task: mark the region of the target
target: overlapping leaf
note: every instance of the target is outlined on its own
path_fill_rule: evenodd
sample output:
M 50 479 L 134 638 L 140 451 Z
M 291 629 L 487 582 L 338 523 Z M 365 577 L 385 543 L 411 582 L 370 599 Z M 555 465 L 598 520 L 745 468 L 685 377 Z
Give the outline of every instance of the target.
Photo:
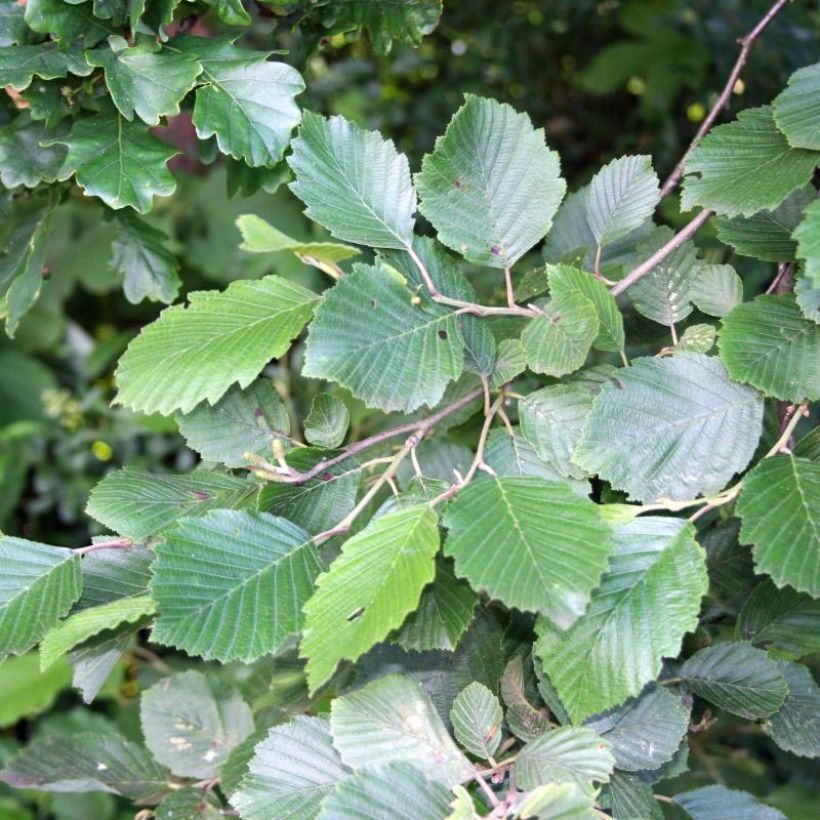
M 463 748 L 484 760 L 490 760 L 497 750 L 502 738 L 502 709 L 497 697 L 486 687 L 478 682 L 474 682 L 461 691 L 455 700 L 450 714 L 456 738 Z
M 764 730 L 781 748 L 803 757 L 820 758 L 820 689 L 814 678 L 810 669 L 802 664 L 778 660 L 777 665 L 787 684 L 789 692 L 781 708 L 764 723 Z
M 820 287 L 820 199 L 807 208 L 802 221 L 792 234 L 792 238 L 797 242 L 797 256 L 804 260 L 806 277 L 811 281 L 814 287 Z
M 713 785 L 675 795 L 674 802 L 683 809 L 692 820 L 719 820 L 725 818 L 741 817 L 745 820 L 786 820 L 785 816 L 779 811 L 757 801 L 755 797 L 748 792 L 733 790 L 721 785 Z
M 8 85 L 18 91 L 24 91 L 31 83 L 35 75 L 43 79 L 52 79 L 66 77 L 69 73 L 80 76 L 87 76 L 93 69 L 86 60 L 81 49 L 75 46 L 63 47 L 58 43 L 54 41 L 31 45 L 0 46 L 0 85 Z M 32 5 L 37 6 L 37 0 Z M 54 6 L 59 8 L 55 1 Z
M 703 265 L 699 270 L 691 285 L 689 295 L 692 301 L 702 312 L 712 316 L 722 317 L 729 313 L 732 309 L 743 301 L 743 287 L 741 279 L 732 266 L 728 265 Z
M 50 135 L 44 124 L 33 120 L 26 116 L 19 116 L 9 124 L 0 128 L 0 181 L 8 189 L 22 186 L 33 188 L 42 182 L 52 183 L 56 181 L 65 158 L 66 149 L 63 145 L 43 146 L 39 144 Z
M 773 113 L 776 124 L 786 137 L 791 147 L 820 151 L 820 62 L 800 69 L 792 74 L 788 81 L 788 86 L 773 102 Z

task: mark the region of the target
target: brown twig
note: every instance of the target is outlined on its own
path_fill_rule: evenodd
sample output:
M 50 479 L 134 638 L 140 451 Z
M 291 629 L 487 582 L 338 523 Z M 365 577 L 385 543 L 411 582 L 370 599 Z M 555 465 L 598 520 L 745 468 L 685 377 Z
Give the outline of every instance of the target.
M 686 161 L 691 152 L 703 138 L 712 126 L 720 113 L 727 105 L 731 97 L 732 92 L 748 59 L 751 49 L 756 41 L 789 0 L 777 0 L 755 26 L 744 36 L 738 39 L 741 49 L 727 81 L 717 99 L 702 122 L 690 144 L 673 170 L 664 182 L 660 191 L 661 200 L 668 195 L 676 186 L 682 177 Z
M 74 554 L 83 555 L 96 551 L 106 549 L 117 549 L 128 548 L 134 545 L 134 541 L 129 538 L 118 538 L 105 541 L 100 541 L 84 547 L 74 550 Z

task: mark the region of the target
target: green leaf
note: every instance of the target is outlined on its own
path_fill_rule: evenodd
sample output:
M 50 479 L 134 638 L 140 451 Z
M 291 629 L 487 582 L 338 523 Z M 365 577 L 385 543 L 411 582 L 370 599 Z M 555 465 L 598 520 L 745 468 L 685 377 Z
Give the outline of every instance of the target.
M 743 287 L 741 279 L 733 267 L 729 265 L 705 265 L 700 268 L 698 273 L 691 285 L 689 296 L 699 310 L 711 316 L 723 317 L 743 301 Z
M 603 789 L 601 795 L 601 805 L 610 809 L 613 817 L 618 818 L 640 818 L 640 820 L 663 820 L 664 815 L 649 785 L 641 781 L 638 776 L 624 774 L 617 770 L 613 774 L 609 783 Z
M 157 807 L 154 814 L 156 820 L 221 820 L 224 816 L 220 808 L 218 798 L 212 794 L 204 793 L 201 789 L 192 786 L 181 788 L 165 797 Z
M 809 279 L 800 276 L 795 283 L 794 290 L 796 301 L 804 317 L 816 324 L 820 324 L 820 287 L 814 287 Z
M 689 727 L 689 709 L 684 706 L 680 698 L 663 687 L 652 684 L 637 698 L 630 699 L 622 706 L 589 720 L 585 724 L 609 743 L 619 770 L 633 772 L 656 769 L 673 758 Z
M 820 62 L 800 69 L 792 74 L 788 81 L 787 87 L 773 102 L 774 120 L 792 147 L 820 151 Z
M 542 820 L 592 820 L 598 816 L 594 807 L 595 798 L 586 787 L 582 787 L 572 783 L 550 783 L 536 788 L 518 796 L 518 801 L 514 804 L 520 818 L 531 818 L 536 817 Z M 453 816 L 450 820 L 456 820 Z
M 802 221 L 794 231 L 792 237 L 797 243 L 796 255 L 805 261 L 804 270 L 806 276 L 812 283 L 814 287 L 820 287 L 820 199 L 807 207 Z
M 73 4 L 60 0 L 30 0 L 25 7 L 25 21 L 30 30 L 43 34 L 51 34 L 54 40 L 69 42 L 79 39 L 84 46 L 91 47 L 108 35 L 114 33 L 92 10 L 90 3 Z M 89 74 L 90 70 L 81 75 Z
M 542 309 L 542 314 L 531 320 L 521 334 L 521 342 L 524 348 L 529 368 L 534 372 L 559 377 L 583 367 L 592 344 L 599 335 L 598 313 L 593 303 L 577 291 L 556 293 Z
M 332 449 L 341 445 L 347 433 L 350 421 L 350 414 L 344 402 L 336 396 L 327 393 L 315 396 L 312 402 L 310 411 L 304 422 L 305 439 L 312 444 Z
M 472 754 L 486 761 L 490 760 L 496 752 L 502 739 L 502 722 L 503 716 L 501 706 L 497 698 L 489 689 L 479 682 L 474 682 L 460 692 L 454 702 L 450 715 L 456 738 L 461 746 Z
M 424 36 L 430 34 L 437 26 L 442 10 L 442 0 L 404 0 L 400 3 L 393 3 L 388 0 L 332 0 L 323 10 L 323 23 L 333 32 L 342 32 L 354 28 L 366 28 L 378 54 L 388 54 L 394 40 L 408 45 L 419 46 Z
M 624 349 L 625 341 L 623 319 L 615 300 L 603 283 L 584 271 L 568 265 L 548 266 L 548 276 L 551 295 L 556 296 L 565 293 L 576 293 L 587 298 L 594 306 L 599 324 L 599 333 L 592 345 L 595 349 L 606 351 L 618 351 Z
M 599 249 L 626 236 L 650 219 L 660 198 L 658 177 L 652 166 L 651 157 L 639 155 L 614 159 L 594 176 L 586 194 L 586 206 L 588 225 Z
M 142 803 L 157 803 L 168 787 L 168 772 L 157 764 L 143 747 L 117 734 L 81 732 L 72 734 L 46 736 L 31 743 L 0 772 L 0 780 L 17 788 L 36 789 L 45 791 L 68 792 L 102 791 L 120 795 Z
M 701 598 L 707 592 L 708 582 L 703 551 L 694 540 L 694 529 L 691 524 L 672 518 L 642 516 L 615 529 L 615 549 L 609 567 L 583 616 L 567 631 L 561 632 L 542 617 L 537 624 L 538 640 L 535 653 L 573 721 L 579 721 L 636 695 L 660 673 L 663 657 L 675 657 L 679 652 L 684 634 L 697 626 Z
M 220 679 L 191 670 L 164 678 L 142 694 L 140 706 L 141 725 L 147 746 L 158 762 L 169 767 L 173 773 L 184 777 L 209 778 L 217 776 L 219 768 L 233 749 L 254 731 L 253 716 L 249 707 L 235 689 Z
M 533 740 L 543 734 L 549 727 L 549 712 L 545 709 L 537 709 L 528 701 L 527 681 L 525 677 L 524 662 L 521 655 L 515 655 L 509 662 L 504 671 L 500 686 L 501 695 L 507 708 L 505 718 L 508 727 L 514 735 L 525 742 Z M 527 668 L 530 675 L 534 674 L 532 670 L 531 658 L 527 657 Z
M 610 750 L 610 744 L 589 728 L 562 727 L 547 732 L 524 746 L 516 757 L 513 772 L 517 785 L 525 790 L 552 783 L 573 783 L 585 787 L 592 781 L 603 783 L 608 781 L 616 762 Z
M 42 147 L 39 143 L 48 137 L 49 133 L 44 124 L 40 122 L 32 121 L 28 116 L 18 116 L 15 120 L 0 129 L 0 182 L 7 188 L 11 189 L 22 185 L 28 188 L 35 188 L 40 182 L 54 183 L 58 176 L 66 154 L 65 146 Z
M 198 470 L 186 475 L 153 474 L 127 467 L 109 475 L 95 486 L 91 493 L 86 511 L 91 516 L 115 532 L 139 540 L 156 535 L 184 516 L 202 516 L 215 509 L 244 507 L 249 505 L 257 488 L 254 484 L 236 476 L 203 470 Z
M 771 296 L 762 295 L 750 302 L 738 305 L 722 321 L 719 343 L 720 354 L 731 377 L 737 381 L 748 382 L 773 397 L 798 403 L 806 399 L 814 401 L 820 398 L 820 327 L 803 317 L 792 295 Z
M 183 649 L 186 653 L 220 661 L 241 660 L 246 663 L 275 652 L 302 627 L 302 607 L 314 592 L 314 582 L 322 567 L 317 551 L 308 533 L 286 520 L 261 513 L 215 510 L 202 519 L 183 518 L 171 529 L 166 531 L 162 542 L 156 549 L 151 590 L 160 614 L 151 636 L 155 642 Z
M 190 55 L 177 53 L 142 44 L 130 47 L 125 39 L 119 36 L 112 36 L 108 41 L 108 45 L 85 54 L 90 65 L 104 69 L 106 83 L 112 100 L 122 116 L 131 122 L 135 115 L 150 125 L 158 125 L 161 117 L 169 117 L 179 114 L 181 101 L 193 86 L 203 67 Z
M 716 706 L 748 719 L 758 719 L 772 714 L 782 705 L 789 691 L 785 681 L 775 662 L 770 659 L 765 651 L 757 649 L 746 643 L 723 643 L 713 645 L 701 650 L 687 660 L 680 669 L 679 677 L 698 695 Z
M 304 83 L 298 71 L 285 63 L 267 61 L 271 52 L 255 51 L 233 45 L 230 38 L 213 38 L 182 36 L 174 39 L 167 47 L 193 57 L 202 67 L 193 112 L 193 122 L 201 140 L 215 136 L 221 152 L 245 161 L 250 167 L 273 166 L 281 160 L 294 128 L 298 125 L 302 114 L 294 99 L 304 90 Z
M 742 543 L 752 544 L 756 572 L 769 574 L 778 587 L 788 584 L 800 592 L 806 592 L 814 597 L 820 597 L 820 463 L 788 455 L 778 455 L 762 460 L 746 477 L 735 509 L 742 520 L 740 538 Z
M 167 304 L 174 301 L 181 285 L 176 258 L 166 247 L 168 237 L 129 211 L 120 211 L 116 217 L 116 233 L 112 246 L 111 268 L 123 278 L 123 288 L 126 299 L 134 305 L 145 299 L 162 302 Z
M 611 549 L 610 533 L 595 505 L 562 483 L 531 477 L 493 477 L 469 483 L 456 497 L 446 512 L 444 522 L 449 531 L 444 548 L 444 553 L 455 558 L 456 574 L 467 579 L 475 590 L 483 590 L 508 606 L 542 613 L 565 629 L 585 611 L 591 592 L 597 585 Z
M 758 802 L 755 797 L 747 792 L 733 790 L 721 785 L 713 785 L 676 795 L 672 798 L 676 804 L 684 809 L 691 820 L 727 820 L 731 818 L 743 818 L 743 820 L 786 820 L 785 815 L 775 809 Z
M 305 214 L 328 229 L 334 237 L 371 247 L 405 249 L 411 246 L 416 198 L 412 185 L 407 158 L 397 152 L 392 141 L 383 139 L 378 133 L 364 130 L 342 117 L 335 116 L 328 119 L 306 111 L 298 136 L 292 143 L 292 153 L 287 160 L 297 178 L 289 187 L 307 206 Z
M 805 208 L 817 197 L 813 187 L 809 185 L 792 193 L 775 210 L 763 210 L 749 217 L 738 217 L 731 219 L 720 217 L 716 220 L 718 239 L 731 246 L 738 254 L 772 262 L 794 261 L 797 248 L 796 242 L 792 237 L 792 233 L 799 224 Z
M 678 342 L 676 347 L 677 351 L 687 351 L 695 353 L 705 354 L 712 350 L 717 338 L 717 331 L 714 326 L 707 324 L 698 324 L 687 327 Z
M 341 554 L 317 580 L 315 593 L 304 607 L 305 623 L 300 650 L 301 656 L 307 658 L 306 672 L 310 690 L 314 691 L 329 679 L 342 659 L 354 661 L 401 624 L 409 612 L 416 608 L 423 587 L 433 579 L 435 572 L 434 556 L 440 547 L 436 514 L 428 506 L 414 506 L 383 515 L 344 543 Z
M 401 761 L 415 765 L 429 777 L 450 787 L 469 778 L 474 768 L 450 737 L 433 705 L 418 683 L 407 677 L 388 675 L 335 699 L 331 705 L 331 729 L 334 743 L 344 763 L 355 769 Z
M 165 163 L 179 151 L 151 135 L 147 126 L 126 121 L 116 112 L 96 114 L 76 121 L 67 136 L 56 136 L 44 141 L 44 145 L 65 144 L 68 149 L 60 174 L 62 180 L 75 174 L 77 183 L 88 196 L 97 196 L 113 209 L 119 209 L 129 206 L 143 214 L 151 210 L 154 196 L 168 196 L 176 190 L 176 183 Z
M 136 621 L 155 612 L 155 604 L 148 596 L 124 598 L 96 607 L 86 608 L 64 620 L 48 632 L 42 642 L 40 653 L 41 669 L 46 670 L 67 653 L 76 646 L 103 631 L 114 628 L 124 622 L 128 623 Z
M 324 718 L 297 716 L 287 724 L 272 728 L 265 739 L 255 747 L 253 758 L 239 788 L 230 799 L 244 820 L 285 820 L 313 820 L 318 817 L 322 800 L 334 791 L 337 784 L 347 773 L 332 742 L 328 722 Z
M 71 678 L 71 670 L 67 663 L 57 663 L 45 672 L 41 672 L 37 654 L 32 652 L 22 656 L 9 658 L 0 663 L 0 691 L 4 692 L 0 705 L 0 728 L 12 727 L 22 719 L 32 718 L 49 709 L 59 694 L 70 686 Z
M 79 556 L 69 550 L 9 536 L 0 536 L 0 564 L 4 568 L 0 580 L 0 660 L 11 654 L 22 654 L 40 641 L 59 619 L 67 614 L 72 605 L 79 599 L 82 587 Z
M 699 205 L 730 217 L 739 215 L 750 216 L 764 209 L 773 210 L 791 193 L 809 182 L 818 158 L 814 152 L 791 147 L 775 123 L 770 106 L 741 111 L 734 122 L 713 128 L 689 155 L 686 163 L 681 205 L 685 211 Z
M 498 389 L 507 383 L 512 381 L 526 369 L 526 352 L 519 339 L 505 339 L 498 343 L 497 356 L 492 373 L 491 384 L 491 389 Z
M 736 639 L 748 641 L 765 648 L 770 646 L 799 656 L 820 652 L 820 600 L 814 599 L 808 595 L 799 593 L 788 587 L 778 590 L 771 580 L 766 580 L 756 586 L 746 599 L 736 621 L 735 628 Z
M 396 761 L 343 778 L 333 793 L 323 801 L 319 820 L 358 820 L 364 817 L 388 817 L 392 820 L 439 820 L 449 815 L 449 802 L 452 796 L 450 790 L 440 782 L 428 778 L 422 769 L 403 761 Z
M 244 391 L 235 385 L 214 405 L 201 404 L 188 414 L 176 416 L 180 432 L 185 438 L 187 445 L 201 455 L 204 460 L 218 462 L 235 468 L 248 467 L 247 453 L 269 458 L 272 454 L 274 442 L 281 441 L 284 449 L 289 440 L 290 421 L 287 409 L 271 381 L 263 377 L 251 383 Z
M 220 20 L 228 25 L 235 26 L 243 26 L 250 25 L 252 21 L 251 17 L 245 9 L 241 0 L 206 0 L 207 5 L 213 9 L 215 14 Z
M 558 154 L 547 149 L 543 129 L 534 129 L 529 117 L 502 103 L 468 94 L 463 105 L 453 117 L 444 136 L 437 140 L 433 153 L 424 157 L 421 171 L 415 178 L 421 200 L 420 211 L 437 230 L 439 240 L 474 263 L 496 268 L 509 268 L 547 233 L 567 186 L 561 177 Z
M 335 381 L 348 389 L 369 406 L 387 411 L 398 410 L 409 412 L 425 404 L 433 407 L 440 401 L 449 382 L 458 378 L 463 368 L 463 348 L 454 312 L 437 304 L 413 295 L 399 276 L 384 265 L 372 266 L 356 265 L 353 274 L 344 276 L 334 287 L 325 293 L 309 331 L 303 375 Z
M 237 218 L 236 224 L 243 238 L 240 248 L 245 251 L 255 253 L 275 253 L 285 251 L 292 252 L 304 263 L 328 272 L 334 277 L 338 276 L 337 263 L 358 255 L 360 251 L 354 247 L 340 243 L 320 242 L 307 242 L 294 239 L 280 231 L 255 214 L 245 214 Z
M 112 631 L 107 631 L 88 641 L 70 652 L 69 659 L 74 670 L 72 680 L 73 686 L 80 690 L 84 704 L 91 704 L 103 687 L 125 652 L 144 624 L 139 623 Z
M 436 574 L 433 582 L 424 589 L 415 610 L 406 619 L 392 640 L 408 651 L 421 652 L 431 650 L 453 651 L 473 620 L 479 599 L 466 582 L 455 577 L 452 561 L 439 558 L 436 563 Z
M 361 481 L 360 464 L 352 457 L 321 471 L 315 478 L 299 484 L 283 482 L 268 482 L 261 488 L 258 498 L 258 509 L 286 518 L 312 534 L 317 534 L 333 528 L 354 508 Z M 288 466 L 301 472 L 310 470 L 334 454 L 320 448 L 300 447 L 291 451 L 286 457 Z
M 801 664 L 784 661 L 777 661 L 777 666 L 788 684 L 789 693 L 782 707 L 763 724 L 764 731 L 783 749 L 803 757 L 820 757 L 820 690 L 809 668 Z
M 119 548 L 97 549 L 83 557 L 82 564 L 83 593 L 74 610 L 82 610 L 120 601 L 125 598 L 142 598 L 147 595 L 151 576 L 150 567 L 154 557 L 153 551 L 142 546 L 133 545 L 126 549 Z
M 730 381 L 720 360 L 695 353 L 681 353 L 669 358 L 639 358 L 608 381 L 596 399 L 574 457 L 576 464 L 610 482 L 614 488 L 625 490 L 635 500 L 650 502 L 663 498 L 684 500 L 718 491 L 737 473 L 744 469 L 754 454 L 762 429 L 763 400 L 756 391 Z
M 119 388 L 118 401 L 135 410 L 168 414 L 178 409 L 187 414 L 204 399 L 215 405 L 235 382 L 244 388 L 252 382 L 269 360 L 282 355 L 310 318 L 317 296 L 303 287 L 274 275 L 255 281 L 235 281 L 224 292 L 202 291 L 189 293 L 189 306 L 176 305 L 163 311 L 158 319 L 144 328 L 120 360 L 116 375 Z

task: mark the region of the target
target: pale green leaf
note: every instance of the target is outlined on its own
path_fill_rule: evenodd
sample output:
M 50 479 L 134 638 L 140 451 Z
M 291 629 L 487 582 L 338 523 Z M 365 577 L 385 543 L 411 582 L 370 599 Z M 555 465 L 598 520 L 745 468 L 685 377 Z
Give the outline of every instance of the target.
M 310 318 L 317 296 L 299 285 L 273 275 L 259 280 L 233 282 L 224 292 L 202 291 L 189 293 L 189 306 L 176 305 L 163 311 L 158 319 L 144 328 L 120 360 L 117 371 L 118 401 L 134 409 L 167 415 L 176 410 L 188 413 L 203 400 L 215 405 L 235 382 L 247 388 L 269 360 L 282 355 Z
M 707 324 L 697 324 L 688 326 L 681 336 L 676 346 L 677 351 L 686 351 L 696 353 L 705 354 L 711 351 L 715 344 L 717 337 L 717 330 L 714 326 Z
M 313 593 L 315 580 L 322 565 L 309 534 L 287 520 L 262 513 L 216 510 L 203 518 L 184 518 L 164 534 L 163 542 L 156 548 L 151 591 L 160 613 L 151 636 L 156 642 L 177 647 L 206 659 L 251 661 L 275 652 L 303 626 L 302 607 Z
M 543 613 L 565 629 L 584 612 L 591 592 L 597 585 L 611 549 L 610 533 L 595 505 L 562 483 L 531 477 L 494 477 L 473 481 L 459 493 L 446 512 L 444 522 L 449 531 L 444 548 L 445 553 L 455 558 L 456 574 L 467 579 L 475 590 L 484 590 L 510 607 Z
M 807 208 L 802 221 L 794 231 L 792 237 L 797 243 L 797 249 L 796 254 L 799 258 L 804 260 L 804 271 L 806 276 L 812 283 L 814 287 L 820 287 L 820 199 Z
M 232 749 L 254 731 L 253 716 L 249 707 L 236 690 L 220 679 L 191 670 L 163 678 L 142 694 L 140 705 L 141 726 L 147 746 L 157 761 L 169 767 L 173 773 L 184 777 L 207 778 L 214 777 Z
M 307 659 L 306 672 L 310 688 L 313 692 L 330 678 L 341 660 L 355 661 L 375 644 L 387 637 L 417 607 L 423 587 L 435 576 L 435 555 L 439 547 L 437 516 L 428 506 L 413 506 L 381 516 L 362 531 L 345 542 L 341 554 L 317 580 L 315 593 L 304 607 L 305 623 L 299 653 Z
M 764 731 L 783 749 L 803 757 L 820 758 L 820 690 L 809 668 L 801 664 L 778 660 L 777 665 L 788 686 L 789 693 L 782 707 L 763 724 Z
M 682 195 L 682 206 L 685 211 L 699 205 L 730 217 L 739 215 L 750 216 L 764 209 L 773 210 L 791 193 L 809 182 L 818 158 L 815 152 L 791 147 L 775 123 L 770 106 L 741 111 L 734 122 L 713 128 L 687 157 Z
M 409 412 L 425 404 L 433 407 L 440 401 L 449 382 L 459 377 L 464 365 L 463 347 L 453 311 L 425 299 L 415 297 L 398 276 L 384 265 L 373 266 L 356 265 L 353 274 L 344 276 L 331 290 L 326 291 L 309 330 L 303 374 L 310 377 L 332 380 L 347 388 L 369 406 L 387 411 L 398 410 Z
M 704 553 L 694 540 L 694 528 L 681 520 L 657 517 L 640 517 L 615 529 L 615 551 L 609 567 L 583 616 L 567 631 L 561 631 L 542 618 L 537 623 L 538 641 L 534 652 L 574 722 L 579 721 L 636 695 L 660 673 L 663 657 L 675 657 L 679 652 L 684 634 L 697 626 L 701 599 L 708 587 Z
M 733 267 L 729 265 L 703 265 L 699 270 L 691 286 L 689 294 L 691 300 L 702 312 L 712 316 L 722 317 L 729 313 L 734 307 L 743 301 L 743 287 L 741 279 Z
M 265 739 L 256 746 L 248 771 L 231 800 L 244 820 L 314 820 L 319 814 L 322 800 L 334 791 L 337 784 L 347 773 L 336 750 L 333 746 L 327 719 L 314 717 L 298 716 L 288 723 L 272 728 Z
M 154 474 L 127 467 L 107 476 L 92 490 L 86 510 L 88 514 L 115 532 L 139 540 L 158 534 L 183 516 L 201 516 L 215 509 L 245 507 L 251 505 L 257 486 L 249 481 L 229 474 L 200 470 L 184 475 Z
M 312 444 L 332 449 L 341 445 L 347 433 L 350 421 L 350 414 L 344 402 L 339 398 L 331 394 L 324 393 L 316 395 L 312 402 L 310 411 L 304 422 L 305 439 Z
M 388 675 L 334 700 L 331 705 L 331 729 L 334 743 L 344 763 L 355 769 L 401 761 L 414 764 L 429 777 L 450 787 L 469 778 L 474 768 L 452 740 L 431 702 L 418 683 L 408 677 Z
M 691 820 L 736 820 L 741 817 L 745 820 L 786 820 L 785 816 L 779 811 L 760 802 L 748 792 L 732 790 L 722 785 L 713 785 L 675 795 L 673 799 L 676 804 L 684 809 Z
M 65 619 L 47 633 L 42 642 L 40 649 L 41 669 L 46 670 L 73 648 L 101 632 L 115 628 L 122 623 L 131 623 L 155 612 L 155 603 L 147 596 L 125 598 L 95 607 L 86 608 Z
M 595 820 L 600 816 L 594 807 L 595 797 L 587 788 L 571 783 L 551 783 L 546 785 L 542 785 L 520 795 L 514 805 L 520 818 L 539 818 L 539 820 Z
M 171 41 L 169 47 L 193 58 L 202 66 L 193 112 L 193 122 L 201 140 L 215 136 L 221 152 L 242 160 L 251 167 L 273 166 L 280 161 L 302 114 L 294 98 L 304 90 L 304 82 L 298 71 L 285 63 L 268 61 L 269 52 L 237 47 L 231 43 L 231 38 L 180 36 Z
M 474 682 L 462 690 L 456 698 L 450 713 L 456 739 L 463 748 L 485 761 L 490 760 L 497 750 L 502 738 L 502 720 L 503 716 L 501 706 L 497 698 L 489 689 L 479 682 Z
M 53 41 L 32 45 L 17 45 L 0 47 L 0 86 L 10 86 L 19 92 L 28 88 L 35 76 L 45 80 L 66 77 L 69 73 L 79 76 L 86 76 L 94 70 L 88 63 L 81 48 L 74 46 L 66 47 Z M 32 5 L 37 6 L 37 0 Z
M 719 643 L 702 649 L 686 661 L 680 669 L 679 677 L 698 695 L 716 706 L 748 719 L 757 719 L 770 715 L 782 705 L 788 693 L 788 687 L 775 662 L 768 657 L 767 653 L 746 643 Z
M 201 404 L 189 413 L 177 417 L 180 433 L 185 437 L 187 445 L 201 455 L 204 460 L 219 462 L 229 467 L 248 467 L 247 453 L 272 459 L 274 442 L 282 442 L 283 450 L 289 446 L 290 422 L 288 411 L 270 379 L 259 378 L 243 390 L 235 385 L 214 405 Z
M 742 521 L 740 539 L 742 543 L 752 544 L 756 572 L 770 574 L 777 587 L 782 587 L 787 584 L 814 597 L 820 597 L 820 463 L 788 455 L 779 455 L 763 460 L 745 477 L 736 510 Z
M 498 343 L 496 359 L 490 382 L 492 389 L 498 389 L 507 383 L 512 381 L 526 369 L 526 352 L 519 339 L 505 339 Z
M 142 626 L 147 625 L 139 622 L 136 624 L 128 625 L 117 630 L 109 630 L 89 640 L 69 653 L 69 660 L 73 669 L 72 685 L 81 691 L 83 703 L 89 704 L 94 701 L 129 646 L 135 639 Z
M 411 245 L 416 201 L 406 157 L 398 153 L 392 141 L 384 140 L 378 133 L 364 130 L 340 116 L 327 119 L 307 111 L 298 135 L 292 144 L 292 153 L 288 160 L 297 180 L 289 186 L 306 205 L 306 215 L 328 229 L 336 238 L 373 247 L 405 249 Z
M 468 94 L 464 104 L 453 117 L 444 136 L 438 139 L 433 152 L 424 157 L 421 171 L 415 178 L 421 200 L 420 211 L 436 228 L 439 240 L 474 263 L 496 268 L 509 268 L 547 233 L 567 186 L 561 177 L 558 155 L 546 147 L 543 129 L 534 129 L 529 117 L 502 103 Z
M 623 238 L 650 219 L 660 197 L 658 178 L 652 167 L 651 156 L 636 155 L 614 159 L 593 177 L 586 194 L 586 208 L 589 227 L 599 248 Z
M 521 334 L 521 342 L 524 348 L 529 368 L 534 372 L 559 377 L 579 369 L 585 362 L 591 346 L 599 334 L 598 313 L 592 301 L 576 291 L 565 291 L 555 294 L 542 309 L 542 314 L 531 320 Z
M 790 76 L 787 87 L 773 102 L 773 111 L 776 124 L 786 137 L 791 147 L 820 151 L 820 62 L 800 69 Z
M 104 605 L 124 598 L 141 597 L 147 595 L 150 578 L 150 565 L 154 556 L 153 551 L 139 545 L 133 545 L 126 549 L 118 548 L 96 549 L 82 558 L 82 595 L 74 611 Z M 107 540 L 105 535 L 92 541 Z
M 179 114 L 180 102 L 191 89 L 203 67 L 190 55 L 171 52 L 167 49 L 158 49 L 142 44 L 130 47 L 123 37 L 113 36 L 108 39 L 108 45 L 86 53 L 86 57 L 90 65 L 104 69 L 106 83 L 112 100 L 122 115 L 128 120 L 133 120 L 135 115 L 150 125 L 158 125 L 161 117 L 168 117 Z
M 650 502 L 663 498 L 683 500 L 718 491 L 738 472 L 744 469 L 754 454 L 762 429 L 763 399 L 754 389 L 730 381 L 720 360 L 699 354 L 681 353 L 669 358 L 643 358 L 633 361 L 632 366 L 621 370 L 605 385 L 595 401 L 574 459 L 577 464 L 624 490 L 635 500 Z
M 319 820 L 360 820 L 364 818 L 389 818 L 393 820 L 441 820 L 449 814 L 449 802 L 452 796 L 450 789 L 439 781 L 429 777 L 422 768 L 405 761 L 394 761 L 389 763 L 373 767 L 342 779 L 335 790 L 323 801 Z
M 154 820 L 221 820 L 225 817 L 220 808 L 219 799 L 212 793 L 205 793 L 194 786 L 181 788 L 165 797 L 155 810 L 154 815 Z
M 720 355 L 732 379 L 749 383 L 773 397 L 798 403 L 805 399 L 814 400 L 820 399 L 820 327 L 803 316 L 792 295 L 763 295 L 750 302 L 738 305 L 723 319 L 719 340 Z
M 0 690 L 4 694 L 0 703 L 0 728 L 12 727 L 22 719 L 30 719 L 50 708 L 59 694 L 70 686 L 71 678 L 71 669 L 65 661 L 54 665 L 45 672 L 41 672 L 37 653 L 32 652 L 22 656 L 8 658 L 0 663 Z
M 526 744 L 516 756 L 513 772 L 517 785 L 525 790 L 552 783 L 573 783 L 584 787 L 592 781 L 602 783 L 608 781 L 615 764 L 609 743 L 589 728 L 562 727 L 548 732 Z
M 21 654 L 39 642 L 80 597 L 82 587 L 80 557 L 70 550 L 13 537 L 0 535 L 0 565 L 4 568 L 0 577 L 0 660 L 11 654 Z
M 804 317 L 816 324 L 820 324 L 820 286 L 813 286 L 812 282 L 804 276 L 797 279 L 794 285 L 794 292 L 797 303 Z

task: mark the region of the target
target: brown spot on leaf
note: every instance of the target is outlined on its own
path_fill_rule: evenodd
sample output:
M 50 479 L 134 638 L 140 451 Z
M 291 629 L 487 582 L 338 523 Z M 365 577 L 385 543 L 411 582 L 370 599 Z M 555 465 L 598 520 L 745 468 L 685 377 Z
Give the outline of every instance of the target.
M 491 253 L 496 256 L 500 255 L 501 251 L 501 249 L 499 245 L 493 245 L 491 248 Z
M 438 335 L 440 339 L 445 340 L 448 338 L 448 333 L 444 330 L 438 330 Z

